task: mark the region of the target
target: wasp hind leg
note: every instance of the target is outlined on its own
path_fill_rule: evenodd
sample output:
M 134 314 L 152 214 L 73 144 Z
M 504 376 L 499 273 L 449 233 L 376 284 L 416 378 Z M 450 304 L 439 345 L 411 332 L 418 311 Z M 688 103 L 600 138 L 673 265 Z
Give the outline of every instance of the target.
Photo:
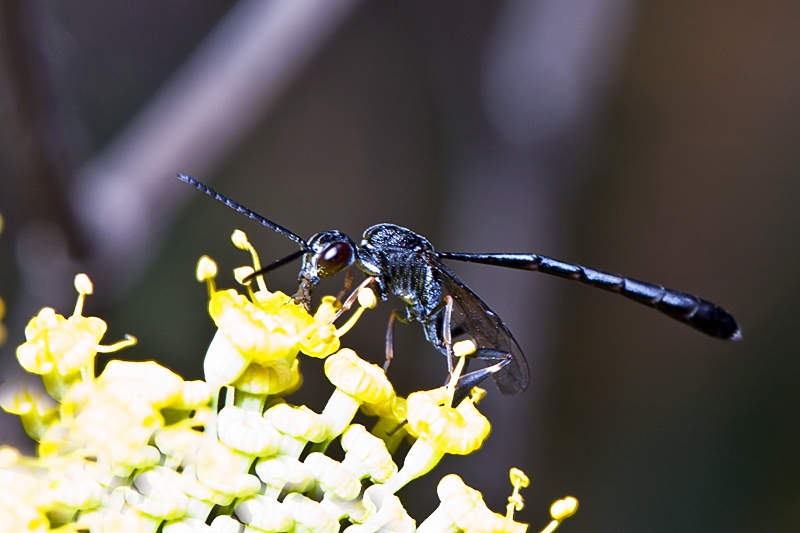
M 506 367 L 514 359 L 511 354 L 498 351 L 481 349 L 476 352 L 474 358 L 480 359 L 486 361 L 497 361 L 485 367 L 462 375 L 459 377 L 455 385 L 453 397 L 453 405 L 456 405 L 467 396 L 472 388 L 478 385 L 487 378 Z M 446 385 L 449 385 L 452 375 L 448 377 Z

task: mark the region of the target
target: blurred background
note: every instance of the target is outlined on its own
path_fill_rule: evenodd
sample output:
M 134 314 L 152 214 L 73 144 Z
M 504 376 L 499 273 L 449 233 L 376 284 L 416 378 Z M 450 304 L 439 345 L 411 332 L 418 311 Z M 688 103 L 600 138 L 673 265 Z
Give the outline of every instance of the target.
M 27 320 L 47 304 L 68 315 L 74 305 L 73 275 L 86 271 L 96 284 L 86 311 L 109 322 L 108 344 L 131 332 L 141 342 L 119 356 L 161 362 L 190 380 L 202 378 L 202 358 L 215 329 L 206 312 L 206 289 L 193 279 L 196 260 L 207 253 L 220 263 L 219 286 L 235 286 L 230 270 L 249 261 L 228 242 L 233 228 L 245 229 L 266 262 L 294 251 L 294 245 L 174 179 L 178 172 L 190 174 L 306 238 L 325 229 L 340 229 L 357 239 L 363 229 L 378 222 L 395 222 L 427 236 L 440 251 L 531 251 L 699 294 L 730 309 L 744 328 L 740 343 L 718 341 L 618 296 L 546 276 L 485 266 L 455 264 L 451 267 L 505 320 L 527 356 L 533 377 L 527 393 L 503 398 L 493 387 L 482 404 L 494 431 L 479 453 L 445 460 L 435 475 L 413 482 L 400 497 L 419 521 L 439 504 L 434 485 L 447 472 L 457 472 L 500 512 L 510 491 L 508 467 L 519 466 L 533 479 L 520 519 L 542 527 L 551 501 L 570 493 L 582 502 L 578 514 L 563 524 L 564 531 L 797 531 L 800 526 L 800 356 L 798 333 L 800 197 L 800 4 L 789 0 L 741 1 L 530 0 L 417 2 L 216 0 L 142 0 L 132 3 L 3 0 L 0 7 L 0 209 L 6 224 L 0 240 L 0 293 L 7 304 L 8 343 L 0 349 L 0 373 L 9 385 L 26 379 L 15 358 Z M 399 325 L 390 377 L 401 393 L 441 384 L 446 366 L 415 326 Z M 380 363 L 391 301 L 370 312 L 345 340 L 365 358 Z M 291 399 L 321 409 L 330 391 L 318 363 L 304 360 L 307 386 Z M 0 413 L 0 441 L 32 452 L 16 418 Z M 271 289 L 296 290 L 296 266 L 288 266 L 268 278 Z M 343 281 L 337 277 L 322 289 L 335 294 Z

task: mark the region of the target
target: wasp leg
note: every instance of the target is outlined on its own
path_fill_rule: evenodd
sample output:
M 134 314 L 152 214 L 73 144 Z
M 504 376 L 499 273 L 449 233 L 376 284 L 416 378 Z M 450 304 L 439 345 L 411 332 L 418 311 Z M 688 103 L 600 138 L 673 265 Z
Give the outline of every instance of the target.
M 452 346 L 451 323 L 453 304 L 453 296 L 447 295 L 444 300 L 445 302 L 442 338 L 445 344 L 447 353 L 448 369 L 449 373 L 452 375 L 454 370 L 454 366 Z
M 341 302 L 342 298 L 351 290 L 354 276 L 353 274 L 354 266 L 350 265 L 347 270 L 345 279 L 343 287 L 336 297 L 336 300 Z
M 377 282 L 377 278 L 370 276 L 363 281 L 349 296 L 342 304 L 341 308 L 336 314 L 333 321 L 337 320 L 340 316 L 349 310 L 357 300 L 359 292 L 366 287 L 371 284 Z
M 452 313 L 454 305 L 454 300 L 451 295 L 447 295 L 439 305 L 431 312 L 422 319 L 416 318 L 422 324 L 426 331 L 426 336 L 431 343 L 441 352 L 447 357 L 449 377 L 453 375 L 456 366 L 453 353 L 452 342 L 453 335 L 451 330 L 452 326 Z M 458 328 L 460 333 L 462 328 Z
M 384 373 L 387 373 L 390 364 L 394 357 L 393 342 L 393 329 L 395 320 L 399 320 L 404 323 L 409 324 L 413 322 L 410 319 L 401 315 L 395 308 L 392 312 L 388 323 L 386 335 L 385 354 L 385 362 L 383 366 Z
M 488 354 L 484 357 L 478 357 L 483 360 L 497 360 L 498 362 L 475 371 L 464 374 L 457 381 L 453 398 L 453 405 L 458 405 L 462 399 L 468 395 L 471 389 L 479 384 L 488 377 L 501 370 L 513 360 L 512 354 L 503 354 L 499 353 L 493 354 Z

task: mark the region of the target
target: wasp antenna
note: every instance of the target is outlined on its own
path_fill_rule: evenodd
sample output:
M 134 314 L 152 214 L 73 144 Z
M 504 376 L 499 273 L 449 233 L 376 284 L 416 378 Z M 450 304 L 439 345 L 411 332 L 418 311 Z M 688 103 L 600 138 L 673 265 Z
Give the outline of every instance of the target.
M 280 225 L 258 214 L 246 207 L 234 201 L 186 174 L 178 174 L 178 179 L 194 187 L 209 196 L 264 226 L 286 237 L 295 242 L 305 251 L 309 251 L 307 243 L 300 237 L 294 233 Z

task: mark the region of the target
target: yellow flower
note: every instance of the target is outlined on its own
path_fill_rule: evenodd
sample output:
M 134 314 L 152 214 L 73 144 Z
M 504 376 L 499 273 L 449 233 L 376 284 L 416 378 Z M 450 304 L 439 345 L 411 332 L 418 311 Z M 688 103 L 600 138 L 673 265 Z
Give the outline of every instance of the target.
M 302 353 L 311 357 L 320 358 L 324 358 L 335 352 L 339 349 L 340 345 L 339 335 L 336 334 L 336 328 L 332 323 L 341 305 L 334 297 L 330 296 L 323 297 L 320 305 L 313 318 L 313 326 L 310 334 L 302 340 L 300 345 Z
M 214 503 L 228 505 L 236 498 L 248 497 L 257 493 L 261 487 L 260 480 L 246 471 L 248 461 L 243 461 L 241 456 L 227 446 L 209 438 L 200 449 L 197 456 L 196 471 L 197 480 L 217 493 L 222 498 Z
M 388 531 L 394 533 L 413 533 L 416 529 L 414 520 L 409 516 L 398 497 L 392 495 L 387 497 L 380 509 L 360 524 L 354 524 L 344 529 L 344 533 L 374 533 L 378 531 Z
M 263 416 L 271 425 L 281 433 L 291 439 L 284 439 L 279 454 L 298 457 L 307 442 L 313 442 L 318 443 L 329 439 L 331 430 L 329 421 L 323 416 L 304 406 L 294 407 L 284 403 L 278 403 L 267 410 Z
M 269 390 L 275 386 L 288 387 L 293 381 L 297 381 L 291 374 L 292 365 L 299 350 L 299 340 L 298 331 L 307 322 L 295 316 L 299 323 L 295 323 L 283 317 L 279 320 L 231 289 L 224 291 L 216 291 L 210 296 L 209 311 L 219 329 L 207 353 L 204 363 L 204 369 L 207 381 L 215 388 L 232 383 L 244 374 L 252 361 L 262 365 L 272 365 L 277 371 L 281 366 L 287 367 L 288 372 L 283 378 L 274 376 L 260 374 L 260 369 L 254 369 L 255 374 L 273 380 L 261 387 Z M 255 391 L 258 387 L 252 381 L 248 389 Z
M 351 500 L 357 497 L 361 489 L 360 480 L 339 462 L 321 453 L 315 452 L 307 456 L 304 463 L 311 471 L 318 484 L 325 494 L 333 496 L 342 500 Z
M 509 502 L 506 516 L 492 512 L 486 505 L 480 492 L 466 485 L 459 476 L 452 474 L 445 476 L 438 485 L 437 490 L 441 504 L 417 529 L 418 533 L 460 532 L 469 533 L 526 533 L 529 524 L 520 523 L 513 520 L 513 511 L 522 509 L 523 505 L 519 489 L 528 485 L 528 477 L 521 471 L 513 467 L 510 472 L 510 478 L 515 488 Z M 552 533 L 563 520 L 575 513 L 578 503 L 575 498 L 568 496 L 553 503 L 550 511 L 553 519 L 540 533 Z
M 0 533 L 46 532 L 50 530 L 50 523 L 46 515 L 49 501 L 46 481 L 38 479 L 33 471 L 29 472 L 21 464 L 21 458 L 16 450 L 3 446 L 0 450 L 0 518 Z
M 449 454 L 466 455 L 478 449 L 489 434 L 491 427 L 489 421 L 482 415 L 468 398 L 461 402 L 457 408 L 453 408 L 439 405 L 443 400 L 441 392 L 443 388 L 438 390 L 413 393 L 409 396 L 407 403 L 407 413 L 410 433 L 430 443 L 434 446 Z
M 441 459 L 445 453 L 464 455 L 478 449 L 489 433 L 490 425 L 487 419 L 477 411 L 471 398 L 465 398 L 456 409 L 440 404 L 449 402 L 450 397 L 446 388 L 442 387 L 434 390 L 412 393 L 407 400 L 407 412 L 409 432 L 418 437 L 405 458 L 402 469 L 383 485 L 371 487 L 373 498 L 380 502 L 389 494 L 393 494 L 412 480 L 429 472 Z
M 407 413 L 407 399 L 395 396 L 390 401 L 380 404 L 364 404 L 361 408 L 363 412 L 369 416 L 379 416 L 379 421 L 372 427 L 372 434 L 384 441 L 389 452 L 394 453 L 402 441 L 407 438 L 413 443 L 414 438 L 408 434 Z
M 305 492 L 313 488 L 316 482 L 311 470 L 293 455 L 279 455 L 275 457 L 262 459 L 257 462 L 254 469 L 257 476 L 265 483 L 264 497 L 276 501 L 282 492 L 289 491 Z
M 325 362 L 325 371 L 327 378 L 337 387 L 323 411 L 322 416 L 326 417 L 331 423 L 331 439 L 341 434 L 350 423 L 361 404 L 383 404 L 390 401 L 394 395 L 394 391 L 383 370 L 376 365 L 368 363 L 360 358 L 353 350 L 345 348 L 328 358 Z
M 150 466 L 159 460 L 158 450 L 146 445 L 155 432 L 165 424 L 160 409 L 184 403 L 184 382 L 180 377 L 154 362 L 135 362 L 111 361 L 95 382 L 73 387 L 65 397 L 61 407 L 62 413 L 61 422 L 50 427 L 43 435 L 40 444 L 40 455 L 45 456 L 60 455 L 79 448 L 83 457 L 94 456 L 99 463 L 107 464 L 117 475 L 126 476 L 134 469 Z
M 96 385 L 99 391 L 104 391 L 125 401 L 146 403 L 154 410 L 160 409 L 177 404 L 182 406 L 185 402 L 183 379 L 175 373 L 153 361 L 147 361 L 135 362 L 131 361 L 111 360 L 106 366 L 102 374 L 98 377 Z
M 211 390 L 207 383 L 198 380 L 192 381 L 183 381 L 181 389 L 179 394 L 172 398 L 172 402 L 169 407 L 180 410 L 197 410 L 206 405 L 210 402 Z
M 283 501 L 284 508 L 286 508 L 296 523 L 296 529 L 301 531 L 305 530 L 311 533 L 336 533 L 339 529 L 339 523 L 325 511 L 320 504 L 298 493 L 289 493 Z
M 383 441 L 370 433 L 361 425 L 356 424 L 348 427 L 342 435 L 341 440 L 342 447 L 346 453 L 342 465 L 360 480 L 368 476 L 373 482 L 384 483 L 397 472 L 397 467 Z
M 242 502 L 236 508 L 236 515 L 242 522 L 248 526 L 247 531 L 252 532 L 262 531 L 271 533 L 276 532 L 291 531 L 294 525 L 294 521 L 282 504 L 275 500 L 257 495 Z
M 558 500 L 551 505 L 550 512 L 552 520 L 540 533 L 552 533 L 563 520 L 573 515 L 577 511 L 578 505 L 578 500 L 570 495 L 565 498 Z
M 218 432 L 220 441 L 235 450 L 251 458 L 258 456 L 267 456 L 276 454 L 279 449 L 281 436 L 258 412 L 250 411 L 234 406 L 227 406 L 220 411 L 218 418 Z
M 280 317 L 266 311 L 232 289 L 214 292 L 209 303 L 209 313 L 222 334 L 248 359 L 263 362 L 278 359 L 283 359 L 295 355 L 299 350 L 294 336 L 303 324 L 303 317 L 292 316 L 293 312 Z M 300 320 L 299 324 L 292 323 L 291 317 Z
M 438 485 L 437 490 L 441 503 L 438 509 L 417 529 L 418 533 L 437 533 L 443 531 L 461 531 L 467 533 L 525 533 L 529 525 L 516 522 L 501 515 L 491 512 L 484 502 L 481 493 L 465 485 L 459 476 L 451 474 L 444 477 Z
M 24 430 L 32 439 L 39 441 L 46 430 L 59 420 L 59 407 L 52 399 L 37 391 L 31 391 L 24 387 L 14 392 L 9 391 L 0 398 L 0 407 L 7 412 L 20 416 Z
M 295 303 L 291 297 L 279 292 L 268 292 L 265 286 L 257 293 L 250 292 L 253 301 L 233 290 L 216 290 L 214 279 L 217 272 L 216 265 L 210 258 L 203 256 L 198 263 L 197 274 L 198 280 L 207 282 L 209 290 L 209 312 L 218 329 L 204 361 L 204 370 L 207 382 L 216 389 L 243 379 L 238 384 L 246 391 L 255 394 L 276 394 L 290 390 L 299 385 L 300 379 L 295 362 L 301 343 L 311 332 L 310 326 L 315 322 L 301 305 Z M 244 376 L 252 362 L 259 365 Z M 249 245 L 245 238 L 240 247 Z M 234 238 L 235 243 L 242 240 Z
M 57 400 L 61 400 L 68 389 L 80 379 L 91 380 L 94 376 L 94 358 L 98 352 L 110 352 L 136 343 L 135 338 L 126 335 L 126 340 L 111 346 L 101 346 L 99 343 L 107 328 L 106 322 L 96 317 L 83 317 L 81 313 L 85 296 L 92 293 L 91 280 L 84 274 L 78 274 L 75 279 L 75 286 L 79 294 L 78 300 L 73 315 L 68 318 L 56 313 L 52 308 L 45 307 L 30 321 L 25 330 L 26 342 L 17 348 L 17 358 L 24 369 L 29 372 L 42 375 L 45 386 L 49 394 Z
M 377 300 L 367 281 L 343 303 L 326 296 L 313 316 L 286 294 L 267 291 L 256 252 L 242 231 L 234 233 L 233 243 L 253 256 L 253 267 L 241 267 L 233 273 L 248 293 L 215 289 L 216 263 L 205 257 L 198 262 L 197 278 L 208 283 L 210 313 L 218 328 L 204 362 L 207 381 L 187 381 L 154 362 L 111 361 L 97 378 L 93 370 L 95 353 L 112 351 L 136 341 L 130 339 L 109 347 L 99 344 L 107 325 L 98 318 L 81 316 L 84 298 L 93 291 L 88 277 L 79 274 L 74 281 L 79 295 L 73 316 L 65 318 L 47 307 L 31 320 L 17 355 L 26 369 L 41 375 L 46 387 L 60 403 L 50 404 L 44 396 L 24 390 L 0 398 L 1 407 L 20 416 L 27 432 L 39 439 L 38 458 L 25 458 L 11 448 L 0 447 L 0 532 L 91 531 L 147 532 L 232 531 L 311 533 L 337 533 L 343 526 L 348 533 L 415 533 L 415 524 L 394 492 L 432 469 L 445 454 L 468 454 L 481 446 L 491 427 L 474 405 L 485 392 L 477 389 L 456 408 L 451 407 L 455 384 L 468 352 L 455 345 L 453 351 L 460 358 L 449 388 L 413 393 L 406 399 L 397 397 L 383 369 L 360 359 L 351 349 L 339 349 L 340 339 Z M 488 510 L 480 495 L 455 476 L 446 476 L 439 485 L 440 506 L 419 528 L 420 533 L 525 533 L 527 525 L 515 522 L 512 515 L 524 506 L 519 490 L 529 483 L 523 472 L 511 469 L 513 489 L 505 518 Z M 325 360 L 325 373 L 336 389 L 320 415 L 305 406 L 292 406 L 282 398 L 302 385 L 297 355 L 301 352 Z M 577 509 L 577 500 L 568 496 L 551 507 L 552 522 L 541 533 L 551 532 Z M 415 439 L 399 470 L 392 455 L 402 438 Z M 380 419 L 371 431 L 351 421 L 359 409 Z M 345 456 L 338 462 L 323 452 L 338 436 Z M 357 299 L 360 306 L 339 329 L 332 325 Z M 225 406 L 218 410 L 223 385 Z M 218 515 L 208 524 L 215 508 Z
M 302 344 L 304 349 L 309 350 L 307 354 L 316 357 L 324 357 L 338 349 L 338 340 L 333 337 L 330 322 L 326 318 L 330 313 L 328 309 L 330 303 L 324 301 L 316 317 L 312 318 L 303 306 L 298 303 L 291 297 L 279 291 L 273 292 L 268 291 L 262 275 L 256 275 L 255 279 L 258 290 L 250 293 L 254 304 L 262 311 L 277 323 L 284 333 L 291 335 L 304 332 L 301 336 L 292 340 Z M 236 247 L 251 254 L 253 266 L 238 268 L 236 277 L 239 281 L 248 285 L 249 290 L 250 282 L 245 280 L 261 269 L 261 263 L 256 250 L 249 241 L 245 232 L 237 229 L 232 233 L 231 240 Z
M 304 308 L 291 297 L 279 291 L 271 292 L 263 290 L 253 293 L 254 303 L 265 313 L 274 318 L 282 330 L 292 335 L 298 350 L 308 356 L 322 359 L 339 349 L 340 343 L 336 328 L 332 322 L 341 305 L 333 296 L 325 296 L 313 318 Z
M 98 507 L 101 503 L 104 495 L 103 488 L 96 480 L 92 479 L 88 472 L 80 467 L 80 463 L 66 463 L 64 468 L 50 468 L 51 478 L 49 489 L 51 502 L 50 511 L 50 516 L 61 515 L 73 516 L 77 510 L 89 510 Z
M 361 403 L 374 404 L 382 404 L 388 402 L 394 394 L 393 389 L 384 372 L 379 366 L 368 363 L 359 357 L 353 350 L 345 348 L 325 361 L 325 372 L 329 379 L 336 387 L 349 395 L 358 399 Z
M 107 328 L 104 321 L 95 317 L 74 316 L 66 318 L 58 314 L 51 308 L 45 307 L 29 323 L 25 330 L 26 342 L 17 348 L 17 358 L 24 369 L 29 372 L 39 374 L 49 374 L 56 371 L 62 377 L 70 376 L 76 381 L 82 369 L 90 368 L 93 363 L 99 343 Z
M 283 359 L 279 359 L 262 363 L 252 362 L 238 378 L 231 384 L 234 388 L 251 394 L 266 395 L 278 395 L 289 394 L 299 388 L 302 383 L 302 377 L 299 371 L 299 362 L 296 358 L 290 362 Z
M 264 494 L 270 498 L 277 499 L 286 486 L 291 486 L 293 490 L 306 491 L 313 486 L 314 478 L 309 468 L 298 460 L 307 443 L 324 441 L 328 438 L 330 427 L 326 419 L 304 406 L 294 407 L 284 403 L 278 403 L 267 410 L 262 417 L 268 424 L 283 435 L 276 457 L 260 458 L 255 465 L 255 472 L 267 486 Z
M 288 394 L 301 384 L 295 358 L 300 351 L 314 358 L 324 358 L 339 349 L 341 336 L 356 322 L 363 311 L 363 305 L 340 330 L 332 324 L 342 306 L 334 297 L 324 297 L 318 310 L 313 317 L 293 298 L 279 291 L 269 292 L 261 275 L 254 276 L 259 291 L 252 291 L 250 279 L 261 268 L 258 256 L 244 232 L 236 230 L 231 239 L 238 248 L 250 252 L 253 259 L 253 267 L 240 267 L 234 271 L 236 279 L 247 286 L 250 300 L 234 290 L 217 290 L 214 281 L 217 271 L 216 263 L 204 255 L 198 263 L 196 279 L 207 282 L 210 296 L 209 313 L 219 329 L 203 361 L 206 380 L 215 388 L 230 384 L 252 394 L 269 395 Z M 251 369 L 253 363 L 260 365 Z

